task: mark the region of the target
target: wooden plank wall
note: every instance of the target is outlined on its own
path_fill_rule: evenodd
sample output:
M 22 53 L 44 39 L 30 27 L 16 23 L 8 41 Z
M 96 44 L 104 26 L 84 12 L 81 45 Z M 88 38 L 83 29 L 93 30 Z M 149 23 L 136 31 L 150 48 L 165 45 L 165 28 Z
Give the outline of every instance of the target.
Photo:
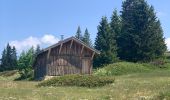
M 48 57 L 48 51 L 38 56 L 36 64 L 35 73 L 36 78 L 41 77 L 46 75 L 51 76 L 61 75 L 70 74 L 90 74 L 92 69 L 92 61 L 91 59 L 93 52 L 87 48 L 84 48 L 83 47 L 83 45 L 80 44 L 76 42 L 71 43 L 71 41 L 68 42 L 63 44 L 61 50 L 61 52 L 59 52 L 60 50 L 61 45 L 60 45 L 56 47 L 51 49 L 51 52 L 48 59 L 47 55 Z M 82 60 L 85 59 L 90 60 L 86 62 L 89 63 L 84 65 L 89 65 L 85 68 L 87 68 L 88 72 L 82 72 Z M 83 48 L 83 52 L 81 52 L 82 50 L 82 48 Z
M 46 61 L 47 61 L 46 57 L 47 53 L 46 52 L 40 55 L 37 56 L 39 57 L 37 57 L 35 66 L 34 70 L 34 74 L 35 78 L 39 78 L 44 77 L 44 76 L 46 73 Z

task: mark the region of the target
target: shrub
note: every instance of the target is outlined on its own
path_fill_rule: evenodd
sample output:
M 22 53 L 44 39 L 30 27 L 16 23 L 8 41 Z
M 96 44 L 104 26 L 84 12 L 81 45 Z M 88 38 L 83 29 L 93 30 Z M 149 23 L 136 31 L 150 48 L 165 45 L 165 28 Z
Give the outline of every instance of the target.
M 93 73 L 96 75 L 104 76 L 119 75 L 127 74 L 132 73 L 147 72 L 151 69 L 150 68 L 143 65 L 144 64 L 137 63 L 123 62 L 120 62 L 116 63 L 107 65 L 104 67 L 99 69 L 95 72 Z
M 33 80 L 34 78 L 34 71 L 30 69 L 26 70 L 26 69 L 22 70 L 19 71 L 20 77 L 19 76 L 16 80 L 15 78 L 16 82 L 18 80 Z
M 86 87 L 100 87 L 105 85 L 110 84 L 114 82 L 114 78 L 107 77 L 103 77 L 88 75 L 65 75 L 67 76 L 55 77 L 51 79 L 47 80 L 46 80 L 38 84 L 38 87 L 45 86 L 55 86 L 53 87 L 58 86 L 71 86 Z

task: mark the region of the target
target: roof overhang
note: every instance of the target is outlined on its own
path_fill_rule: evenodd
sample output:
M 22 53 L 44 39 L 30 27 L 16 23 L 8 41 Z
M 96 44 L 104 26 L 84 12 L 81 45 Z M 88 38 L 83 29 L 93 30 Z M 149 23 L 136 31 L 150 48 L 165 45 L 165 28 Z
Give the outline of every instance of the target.
M 74 37 L 69 37 L 71 38 L 68 38 L 64 40 L 60 41 L 57 43 L 44 49 L 40 51 L 37 55 L 41 55 L 40 54 L 45 52 L 49 50 L 50 49 L 54 48 L 64 43 L 68 42 L 72 40 L 84 46 L 97 54 L 100 54 L 100 51 L 97 50 L 87 45 L 87 44 L 80 40 Z

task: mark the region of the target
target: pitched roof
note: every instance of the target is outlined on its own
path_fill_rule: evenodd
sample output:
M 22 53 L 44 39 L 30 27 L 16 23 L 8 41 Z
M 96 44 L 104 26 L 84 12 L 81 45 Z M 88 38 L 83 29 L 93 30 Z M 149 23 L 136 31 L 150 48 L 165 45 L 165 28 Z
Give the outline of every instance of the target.
M 68 38 L 64 40 L 60 41 L 57 43 L 44 49 L 39 52 L 41 53 L 38 53 L 38 55 L 46 51 L 48 51 L 48 50 L 60 45 L 63 43 L 65 43 L 71 40 L 72 40 L 81 44 L 87 48 L 97 53 L 98 54 L 100 54 L 100 51 L 97 50 L 87 45 L 87 44 L 80 40 L 75 37 L 71 37 L 69 38 Z

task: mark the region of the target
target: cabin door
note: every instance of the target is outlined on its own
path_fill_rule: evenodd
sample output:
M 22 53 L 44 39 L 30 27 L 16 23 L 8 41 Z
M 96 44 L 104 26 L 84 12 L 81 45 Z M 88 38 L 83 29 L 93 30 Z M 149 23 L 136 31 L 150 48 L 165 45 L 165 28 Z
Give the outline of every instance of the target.
M 89 70 L 90 66 L 90 60 L 88 59 L 82 59 L 82 74 L 90 74 L 90 68 Z

